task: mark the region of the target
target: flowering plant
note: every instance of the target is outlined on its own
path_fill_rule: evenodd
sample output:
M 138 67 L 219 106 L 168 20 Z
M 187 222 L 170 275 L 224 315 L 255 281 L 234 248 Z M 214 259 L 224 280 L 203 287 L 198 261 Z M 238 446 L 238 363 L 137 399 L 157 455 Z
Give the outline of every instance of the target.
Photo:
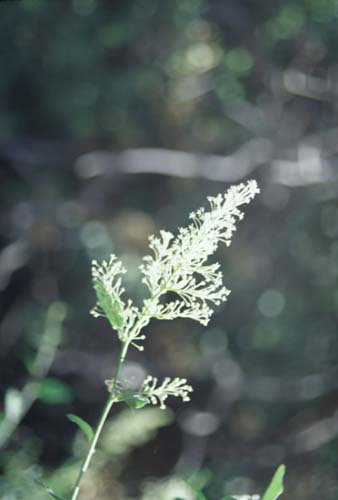
M 113 404 L 123 400 L 136 409 L 149 404 L 159 404 L 163 409 L 168 396 L 180 397 L 184 401 L 188 401 L 192 388 L 185 379 L 166 377 L 162 383 L 150 375 L 146 378 L 138 391 L 127 390 L 119 379 L 120 371 L 128 350 L 132 346 L 143 351 L 144 329 L 152 319 L 162 319 L 189 318 L 207 325 L 213 312 L 213 307 L 225 302 L 230 292 L 224 287 L 219 263 L 208 263 L 208 258 L 216 251 L 218 244 L 222 242 L 229 246 L 238 221 L 244 217 L 239 207 L 250 202 L 259 191 L 256 181 L 252 180 L 245 183 L 230 187 L 227 193 L 208 198 L 209 205 L 207 209 L 202 208 L 190 214 L 191 223 L 187 227 L 179 228 L 177 236 L 163 229 L 158 236 L 150 236 L 149 244 L 152 254 L 145 257 L 140 269 L 143 275 L 143 283 L 147 286 L 149 294 L 140 307 L 135 306 L 131 300 L 123 298 L 124 290 L 121 277 L 126 271 L 122 264 L 114 254 L 109 259 L 100 263 L 92 261 L 92 276 L 97 298 L 97 303 L 90 313 L 95 317 L 105 317 L 119 338 L 121 349 L 113 378 L 106 381 L 108 392 L 108 398 L 94 433 L 87 422 L 74 415 L 69 416 L 86 434 L 90 442 L 89 450 L 84 460 L 71 496 L 71 500 L 76 500 L 79 494 L 82 479 L 88 468 L 107 417 Z M 169 299 L 168 292 L 176 298 Z

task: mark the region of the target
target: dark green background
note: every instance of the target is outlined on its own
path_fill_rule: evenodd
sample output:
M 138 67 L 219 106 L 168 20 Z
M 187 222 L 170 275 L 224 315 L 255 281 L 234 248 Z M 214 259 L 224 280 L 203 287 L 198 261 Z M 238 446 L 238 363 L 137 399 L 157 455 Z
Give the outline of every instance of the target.
M 96 470 L 92 480 L 99 490 L 82 498 L 123 498 L 140 496 L 142 482 L 151 478 L 200 471 L 210 476 L 205 491 L 210 500 L 235 491 L 261 492 L 279 462 L 287 464 L 287 500 L 338 499 L 337 294 L 338 225 L 337 180 L 338 1 L 331 0 L 267 1 L 239 0 L 72 0 L 26 0 L 0 3 L 0 252 L 1 320 L 0 327 L 1 389 L 4 396 L 8 387 L 21 388 L 27 376 L 26 365 L 42 330 L 47 306 L 58 299 L 69 306 L 62 341 L 50 373 L 73 389 L 72 400 L 58 404 L 35 403 L 1 456 L 3 471 L 0 488 L 3 498 L 33 498 L 20 484 L 22 473 L 30 464 L 40 463 L 44 477 L 71 458 L 75 427 L 65 419 L 66 412 L 76 413 L 94 423 L 106 396 L 103 381 L 112 372 L 118 344 L 104 321 L 91 318 L 88 313 L 95 300 L 90 281 L 90 260 L 117 253 L 129 269 L 127 289 L 137 302 L 146 291 L 139 283 L 138 264 L 147 250 L 147 236 L 162 227 L 171 230 L 187 222 L 189 212 L 205 203 L 205 196 L 225 191 L 230 184 L 255 177 L 263 193 L 248 208 L 231 247 L 219 251 L 227 287 L 233 291 L 226 306 L 218 309 L 206 329 L 190 321 L 153 322 L 147 330 L 146 353 L 132 352 L 129 367 L 149 371 L 157 376 L 186 376 L 195 388 L 191 404 L 172 403 L 177 419 L 153 440 L 133 451 L 117 468 L 115 458 Z M 193 422 L 205 435 L 194 432 Z M 215 424 L 210 431 L 205 422 Z

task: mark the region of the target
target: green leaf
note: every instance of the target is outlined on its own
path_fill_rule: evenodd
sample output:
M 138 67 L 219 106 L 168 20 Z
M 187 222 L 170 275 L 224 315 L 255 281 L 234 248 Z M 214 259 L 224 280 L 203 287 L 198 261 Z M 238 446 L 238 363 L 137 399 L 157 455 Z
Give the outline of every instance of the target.
M 144 396 L 136 391 L 129 389 L 122 389 L 120 392 L 123 401 L 127 402 L 126 403 L 130 408 L 137 409 L 141 408 L 149 404 L 149 399 Z
M 34 482 L 46 490 L 47 494 L 52 497 L 56 499 L 57 500 L 63 500 L 62 498 L 57 495 L 56 494 L 53 490 L 44 484 L 43 482 L 36 478 L 34 478 Z
M 77 416 L 73 414 L 67 414 L 67 418 L 72 422 L 76 424 L 83 432 L 86 436 L 89 442 L 90 444 L 94 436 L 94 432 L 91 426 L 84 420 L 78 416 Z
M 285 469 L 286 471 L 285 465 L 280 465 L 276 471 L 262 499 L 263 500 L 275 500 L 282 494 L 284 490 L 283 481 L 285 473 Z
M 95 287 L 95 289 L 99 305 L 105 313 L 107 318 L 111 324 L 114 329 L 120 329 L 123 325 L 123 319 L 120 313 L 121 309 L 119 302 L 113 299 L 106 291 L 101 283 L 98 283 Z
M 68 385 L 61 381 L 57 379 L 47 377 L 41 381 L 40 385 L 39 394 L 39 399 L 48 404 L 62 404 L 70 402 L 73 398 L 73 394 L 71 389 Z
M 195 492 L 196 496 L 196 500 L 207 500 L 205 494 L 204 496 L 203 490 L 212 479 L 213 474 L 210 470 L 206 469 L 200 469 L 190 475 L 186 482 L 191 489 Z
M 197 499 L 195 500 L 207 500 L 205 496 L 204 496 L 202 492 L 194 491 L 197 495 L 195 498 Z M 173 500 L 187 500 L 180 497 L 175 497 L 175 499 Z M 234 499 L 229 499 L 232 500 Z
M 63 500 L 63 499 L 55 494 L 54 491 L 49 488 L 46 488 L 46 490 L 49 495 L 57 500 Z
M 187 483 L 191 489 L 192 489 L 196 496 L 194 498 L 197 500 L 207 500 L 204 494 L 200 491 L 190 486 L 189 483 Z
M 207 500 L 204 494 L 200 491 L 196 491 L 197 496 L 196 499 L 199 500 Z
M 223 497 L 219 500 L 234 500 L 234 498 L 230 496 L 225 496 L 227 497 Z

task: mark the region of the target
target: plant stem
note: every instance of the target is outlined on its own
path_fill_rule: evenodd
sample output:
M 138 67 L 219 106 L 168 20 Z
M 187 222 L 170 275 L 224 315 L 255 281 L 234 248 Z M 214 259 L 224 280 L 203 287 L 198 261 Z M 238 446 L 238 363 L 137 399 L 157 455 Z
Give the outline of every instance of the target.
M 97 425 L 93 439 L 91 443 L 87 454 L 83 462 L 75 485 L 72 493 L 71 500 L 76 500 L 80 491 L 80 486 L 82 479 L 88 468 L 90 464 L 92 458 L 96 450 L 96 446 L 101 433 L 112 406 L 116 401 L 115 396 L 116 398 L 115 392 L 116 386 L 120 372 L 123 363 L 129 346 L 128 342 L 122 344 L 121 352 L 117 363 L 114 375 L 113 380 L 111 391 L 102 412 Z

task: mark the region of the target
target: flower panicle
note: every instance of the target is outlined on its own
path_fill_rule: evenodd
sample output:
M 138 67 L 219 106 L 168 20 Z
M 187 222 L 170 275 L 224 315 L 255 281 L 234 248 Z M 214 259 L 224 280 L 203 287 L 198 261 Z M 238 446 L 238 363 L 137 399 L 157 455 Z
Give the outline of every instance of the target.
M 150 297 L 144 300 L 140 310 L 132 304 L 131 299 L 126 302 L 121 299 L 124 292 L 120 275 L 127 272 L 115 255 L 111 255 L 110 259 L 99 264 L 94 260 L 92 264 L 92 273 L 94 286 L 98 300 L 91 313 L 94 317 L 105 316 L 118 334 L 120 339 L 133 345 L 141 350 L 144 337 L 140 332 L 153 318 L 162 319 L 189 318 L 207 325 L 215 307 L 226 301 L 230 292 L 223 284 L 223 278 L 219 263 L 208 264 L 207 260 L 216 250 L 220 242 L 224 242 L 228 247 L 236 230 L 236 223 L 244 217 L 239 207 L 250 202 L 259 191 L 256 181 L 252 180 L 245 183 L 230 187 L 226 193 L 208 198 L 209 209 L 201 208 L 190 214 L 191 223 L 187 227 L 179 228 L 176 236 L 169 231 L 161 230 L 158 236 L 150 235 L 149 244 L 152 254 L 144 257 L 140 269 L 143 275 L 142 281 L 149 289 Z M 169 301 L 164 298 L 169 292 L 173 298 Z
M 179 317 L 189 317 L 206 326 L 213 312 L 211 305 L 219 305 L 226 300 L 230 292 L 223 286 L 219 263 L 206 265 L 207 258 L 215 252 L 220 242 L 224 242 L 229 247 L 236 228 L 237 221 L 242 219 L 244 214 L 238 209 L 241 205 L 249 203 L 259 191 L 256 181 L 252 180 L 245 183 L 230 187 L 227 193 L 208 198 L 210 209 L 201 208 L 190 214 L 191 224 L 186 227 L 180 228 L 176 237 L 168 231 L 160 231 L 159 237 L 151 236 L 149 245 L 154 254 L 144 258 L 140 269 L 144 276 L 143 281 L 148 287 L 152 298 L 144 302 L 146 311 L 152 310 L 152 316 L 161 319 L 173 319 Z M 164 304 L 160 302 L 160 297 L 168 292 L 174 293 L 178 298 L 171 302 Z

